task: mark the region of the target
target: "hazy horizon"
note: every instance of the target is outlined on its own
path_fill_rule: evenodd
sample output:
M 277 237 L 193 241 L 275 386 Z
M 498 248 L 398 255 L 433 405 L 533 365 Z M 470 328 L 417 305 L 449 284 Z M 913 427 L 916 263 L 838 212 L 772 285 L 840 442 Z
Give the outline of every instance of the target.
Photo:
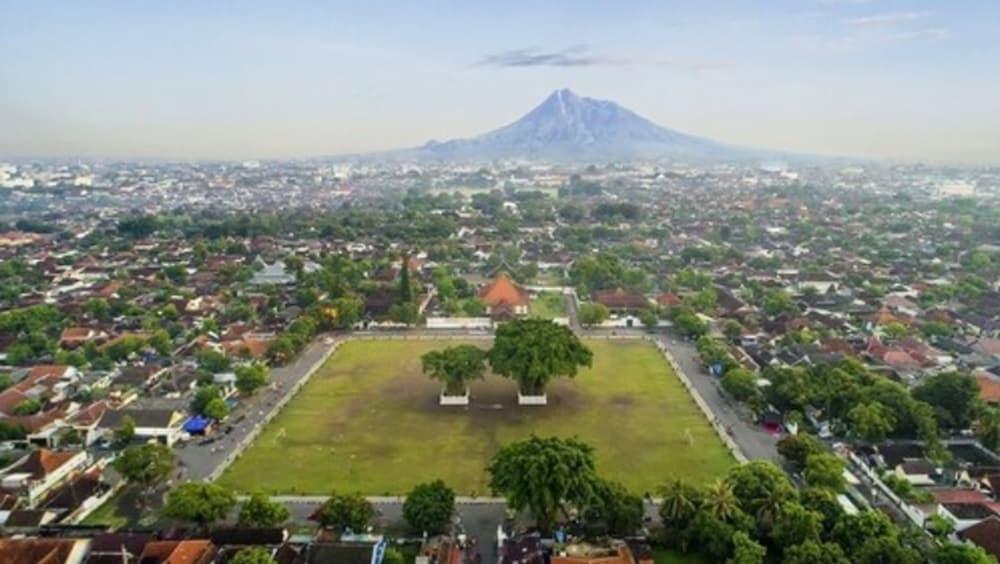
M 582 96 L 612 100 L 662 126 L 732 144 L 814 154 L 1000 165 L 1000 46 L 995 40 L 1000 20 L 1000 5 L 983 1 L 851 0 L 779 0 L 764 6 L 736 0 L 692 6 L 673 3 L 509 2 L 494 6 L 449 1 L 421 7 L 399 2 L 278 5 L 254 2 L 237 5 L 184 2 L 164 4 L 113 2 L 3 3 L 0 21 L 0 155 L 181 159 L 261 159 L 302 158 L 380 151 L 476 135 L 517 120 L 557 88 L 568 88 Z

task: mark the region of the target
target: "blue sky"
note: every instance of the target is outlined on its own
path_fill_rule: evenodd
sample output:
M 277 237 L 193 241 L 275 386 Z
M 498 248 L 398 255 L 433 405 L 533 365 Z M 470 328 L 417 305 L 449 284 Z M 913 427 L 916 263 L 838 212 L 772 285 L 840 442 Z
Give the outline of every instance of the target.
M 1000 163 L 1000 2 L 993 0 L 786 0 L 670 2 L 508 1 L 405 2 L 370 0 L 359 2 L 29 2 L 0 0 L 0 154 L 220 158 L 297 157 L 394 148 L 480 133 L 516 119 L 556 88 L 567 87 L 584 96 L 612 99 L 665 126 L 734 143 L 809 152 L 948 161 Z

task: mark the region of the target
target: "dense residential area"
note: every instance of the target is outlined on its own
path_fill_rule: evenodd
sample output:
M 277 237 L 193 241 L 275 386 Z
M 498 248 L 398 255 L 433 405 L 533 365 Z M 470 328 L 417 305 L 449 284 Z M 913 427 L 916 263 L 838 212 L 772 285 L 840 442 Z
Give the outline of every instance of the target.
M 887 165 L 787 166 L 632 164 L 577 166 L 499 161 L 489 165 L 372 163 L 351 162 L 101 163 L 12 162 L 0 166 L 0 521 L 0 562 L 479 562 L 584 564 L 658 562 L 891 562 L 988 563 L 1000 555 L 1000 170 Z M 423 358 L 423 371 L 443 382 L 441 395 L 469 410 L 500 409 L 468 392 L 488 361 L 492 374 L 519 379 L 518 364 L 500 357 L 505 329 L 542 319 L 558 345 L 535 357 L 540 365 L 573 349 L 573 361 L 539 377 L 576 376 L 597 340 L 643 340 L 656 346 L 697 404 L 692 410 L 733 463 L 713 481 L 665 473 L 656 489 L 629 492 L 622 477 L 601 474 L 601 451 L 577 437 L 548 437 L 544 423 L 527 439 L 490 444 L 489 488 L 473 493 L 433 480 L 405 492 L 351 491 L 331 482 L 320 499 L 310 491 L 233 491 L 216 482 L 256 439 L 273 440 L 266 428 L 343 343 L 366 339 L 493 341 L 489 352 Z M 544 386 L 519 382 L 518 405 L 545 401 Z M 552 469 L 544 484 L 528 483 L 513 461 Z M 283 423 L 279 436 L 292 442 L 309 432 Z M 568 392 L 551 402 L 521 409 L 558 410 Z M 640 409 L 630 398 L 615 398 L 617 409 Z M 450 360 L 475 364 L 459 378 Z M 671 430 L 691 440 L 694 422 Z M 353 464 L 333 453 L 332 464 Z

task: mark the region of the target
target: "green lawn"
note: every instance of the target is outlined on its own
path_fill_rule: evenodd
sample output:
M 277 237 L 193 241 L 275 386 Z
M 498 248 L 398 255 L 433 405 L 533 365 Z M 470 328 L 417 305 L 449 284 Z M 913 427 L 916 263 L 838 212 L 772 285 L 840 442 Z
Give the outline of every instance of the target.
M 562 317 L 566 317 L 566 308 L 565 297 L 561 294 L 554 292 L 542 292 L 530 300 L 529 307 L 529 315 L 544 319 L 553 319 Z
M 244 491 L 259 489 L 269 492 L 323 494 L 335 489 L 373 495 L 406 493 L 416 483 L 441 478 L 462 494 L 488 495 L 486 463 L 499 446 L 532 435 L 576 436 L 595 447 L 599 473 L 621 482 L 638 493 L 651 491 L 671 475 L 707 482 L 723 474 L 733 460 L 681 384 L 655 348 L 646 342 L 593 340 L 586 343 L 594 352 L 594 366 L 572 380 L 564 379 L 550 385 L 548 407 L 517 407 L 515 383 L 493 376 L 472 386 L 472 404 L 468 409 L 437 406 L 439 386 L 421 375 L 419 357 L 425 352 L 457 343 L 438 341 L 356 341 L 344 345 L 281 412 L 236 463 L 220 479 L 220 483 Z

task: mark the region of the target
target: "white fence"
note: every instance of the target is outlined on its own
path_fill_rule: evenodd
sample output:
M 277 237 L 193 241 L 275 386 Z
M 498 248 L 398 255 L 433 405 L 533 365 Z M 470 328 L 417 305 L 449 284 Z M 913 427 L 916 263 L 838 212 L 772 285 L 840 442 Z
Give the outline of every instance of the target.
M 426 329 L 492 329 L 492 320 L 487 317 L 428 317 L 426 320 Z

